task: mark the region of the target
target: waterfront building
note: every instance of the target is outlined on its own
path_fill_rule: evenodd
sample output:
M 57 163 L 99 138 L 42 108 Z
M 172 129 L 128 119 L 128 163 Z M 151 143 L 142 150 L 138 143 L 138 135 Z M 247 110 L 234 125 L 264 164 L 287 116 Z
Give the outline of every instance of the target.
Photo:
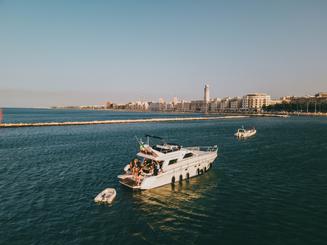
M 191 101 L 190 106 L 190 110 L 193 112 L 203 112 L 203 109 L 205 104 L 203 100 L 194 100 L 196 101 Z
M 284 103 L 290 103 L 290 102 L 292 98 L 292 96 L 285 96 L 280 98 L 283 104 Z
M 118 110 L 126 110 L 127 109 L 127 105 L 125 104 L 113 104 L 113 109 Z
M 242 98 L 240 97 L 235 97 L 231 99 L 230 100 L 230 111 L 239 111 L 242 106 Z
M 178 104 L 179 102 L 179 101 L 177 97 L 173 97 L 172 103 L 174 106 Z
M 159 106 L 160 108 L 159 103 L 160 102 L 151 102 L 149 105 L 149 111 L 159 111 Z
M 264 93 L 252 93 L 244 96 L 243 95 L 242 104 L 242 108 L 246 110 L 261 110 L 262 107 L 270 105 L 270 99 L 271 101 L 270 95 L 268 95 Z
M 175 110 L 175 107 L 173 103 L 166 103 L 165 111 L 166 109 L 166 111 L 170 111 L 170 112 Z
M 159 111 L 166 111 L 167 107 L 167 103 L 162 99 L 160 100 L 159 101 Z
M 270 101 L 270 105 L 280 104 L 283 103 L 283 99 L 282 98 L 280 99 L 271 99 Z
M 78 107 L 76 107 L 82 110 L 98 110 L 105 109 L 105 106 L 103 105 L 83 105 Z M 75 107 L 71 106 L 73 107 L 67 107 L 65 108 L 75 109 Z
M 128 103 L 126 107 L 127 107 L 128 110 L 137 111 L 147 111 L 149 107 L 149 103 L 147 102 L 139 101 L 135 101 L 137 102 L 132 102 Z
M 319 93 L 314 96 L 309 96 L 295 97 L 291 97 L 289 104 L 291 104 L 296 105 L 297 111 L 307 111 L 305 112 L 314 111 L 321 111 L 321 105 L 326 105 L 327 103 L 327 93 Z
M 147 111 L 149 107 L 149 103 L 147 102 L 143 102 L 143 103 L 142 107 L 144 111 Z
M 230 102 L 231 98 L 230 97 L 226 97 L 222 99 L 220 105 L 220 111 L 226 111 L 230 109 Z
M 217 98 L 214 98 L 216 99 L 210 101 L 209 103 L 208 110 L 210 112 L 217 112 L 221 109 L 220 108 L 221 99 Z
M 183 100 L 181 101 L 178 103 L 177 103 L 175 107 L 176 111 L 183 112 L 188 112 L 192 109 L 190 107 L 191 103 L 187 101 Z
M 301 96 L 297 97 L 293 96 L 289 96 L 281 98 L 281 100 L 276 103 L 275 102 L 277 101 L 273 101 L 267 109 L 269 110 L 267 111 L 276 111 L 297 112 L 313 113 L 312 112 L 318 113 L 323 112 L 327 112 L 327 93 L 321 92 L 316 94 L 314 95 L 316 96 Z
M 113 109 L 113 103 L 111 101 L 107 101 L 105 105 L 105 109 Z
M 296 104 L 300 104 L 311 103 L 317 101 L 317 97 L 313 96 L 306 96 L 294 97 L 294 96 L 290 98 L 290 102 L 288 103 Z
M 148 110 L 153 111 L 166 111 L 167 109 L 167 103 L 161 98 L 160 97 L 159 102 L 152 102 L 150 105 L 149 103 Z
M 327 98 L 327 92 L 319 92 L 314 96 L 317 98 Z

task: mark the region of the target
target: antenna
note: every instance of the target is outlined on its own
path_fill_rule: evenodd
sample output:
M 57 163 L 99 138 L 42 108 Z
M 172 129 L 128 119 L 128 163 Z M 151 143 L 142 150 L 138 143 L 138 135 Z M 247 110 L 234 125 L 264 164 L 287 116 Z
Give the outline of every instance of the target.
M 139 145 L 142 146 L 143 144 L 142 140 L 138 138 L 137 137 L 136 135 L 135 138 Z

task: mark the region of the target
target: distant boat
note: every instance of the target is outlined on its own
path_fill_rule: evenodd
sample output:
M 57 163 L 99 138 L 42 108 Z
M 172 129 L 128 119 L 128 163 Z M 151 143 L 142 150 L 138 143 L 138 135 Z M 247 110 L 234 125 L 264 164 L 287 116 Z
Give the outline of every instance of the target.
M 243 127 L 239 129 L 238 130 L 234 135 L 238 138 L 247 138 L 252 136 L 256 134 L 256 129 L 254 128 L 250 129 L 246 129 Z

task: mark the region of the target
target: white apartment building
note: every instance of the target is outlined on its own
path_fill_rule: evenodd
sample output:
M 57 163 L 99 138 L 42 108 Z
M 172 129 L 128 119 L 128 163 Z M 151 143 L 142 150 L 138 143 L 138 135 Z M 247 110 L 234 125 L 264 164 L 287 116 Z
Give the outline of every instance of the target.
M 131 102 L 126 105 L 126 109 L 138 111 L 147 111 L 149 108 L 149 106 L 148 102 L 138 101 L 134 102 Z
M 218 112 L 220 108 L 220 106 L 221 100 L 218 98 L 215 99 L 210 101 L 209 104 L 209 112 Z
M 270 105 L 270 101 L 271 99 L 270 95 L 268 95 L 264 93 L 252 93 L 244 96 L 243 95 L 242 104 L 242 108 L 248 110 L 259 110 L 264 106 Z
M 167 103 L 161 98 L 160 97 L 159 102 L 153 102 L 149 104 L 148 109 L 150 111 L 166 111 L 167 109 Z
M 220 110 L 224 111 L 229 109 L 230 107 L 230 99 L 232 98 L 228 97 L 226 97 L 222 99 L 220 103 Z

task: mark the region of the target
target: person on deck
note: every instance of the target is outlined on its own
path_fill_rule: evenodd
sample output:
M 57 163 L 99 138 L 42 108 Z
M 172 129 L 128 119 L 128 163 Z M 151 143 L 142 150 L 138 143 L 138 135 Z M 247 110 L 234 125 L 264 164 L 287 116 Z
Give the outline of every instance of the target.
M 158 167 L 157 169 L 158 163 L 155 162 L 153 166 L 153 175 L 156 176 L 158 175 Z
M 141 179 L 143 178 L 142 174 L 143 172 L 141 167 L 135 167 L 135 172 L 134 177 L 137 183 L 137 185 L 140 185 Z
M 129 170 L 132 175 L 133 173 L 133 169 L 135 165 L 134 166 L 134 161 L 130 161 L 129 166 Z

